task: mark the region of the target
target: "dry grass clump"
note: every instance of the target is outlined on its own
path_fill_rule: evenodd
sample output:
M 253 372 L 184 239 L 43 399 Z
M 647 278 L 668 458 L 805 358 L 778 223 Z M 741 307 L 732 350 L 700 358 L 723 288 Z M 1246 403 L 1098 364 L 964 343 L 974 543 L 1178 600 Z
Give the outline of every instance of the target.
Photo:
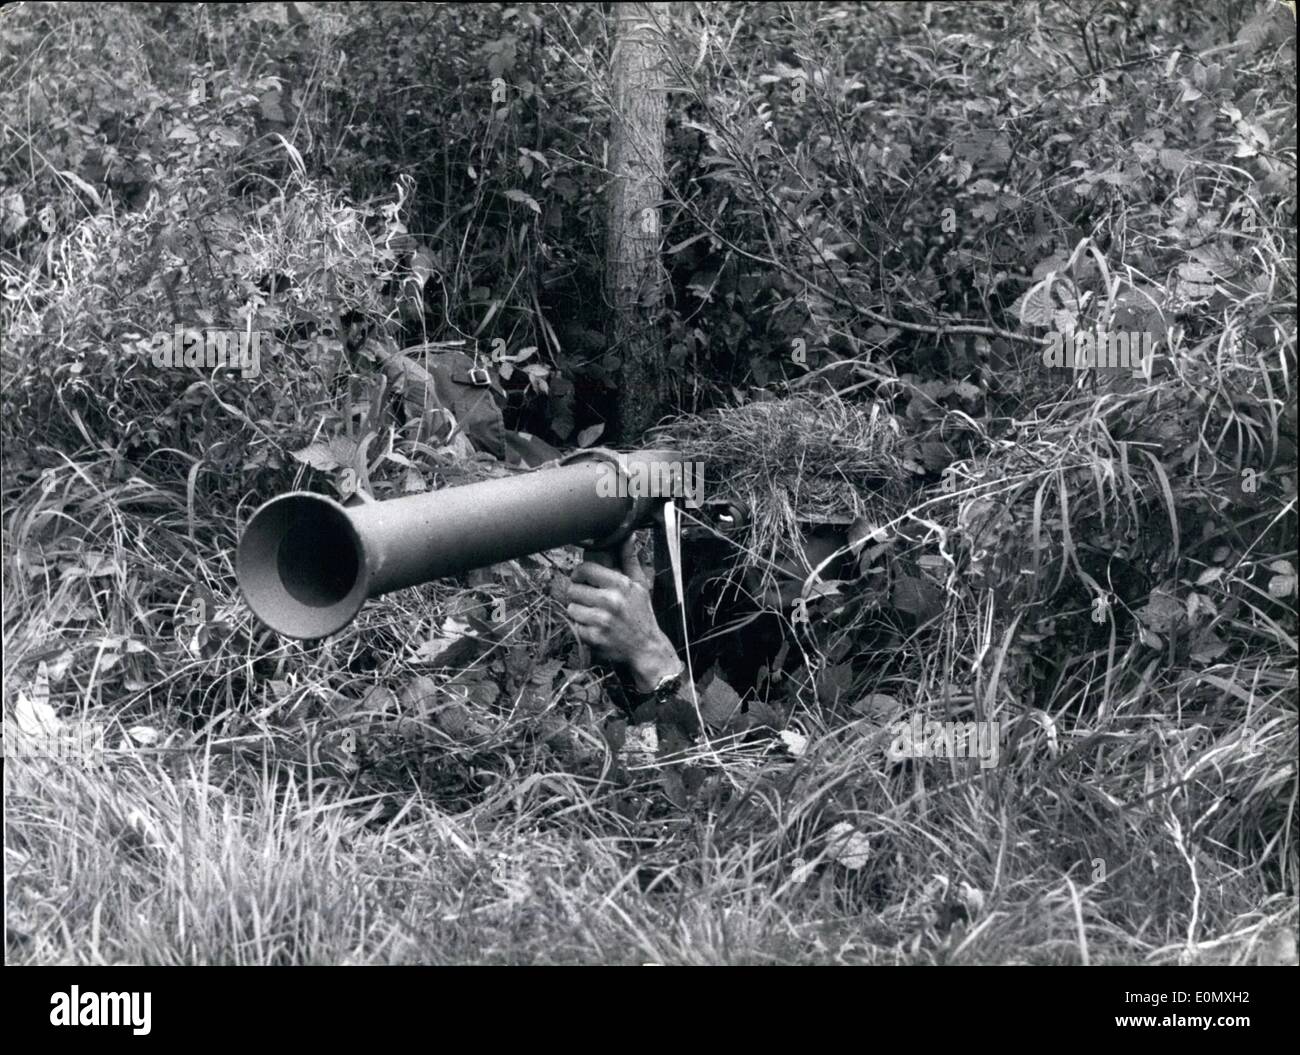
M 680 419 L 656 431 L 650 445 L 676 446 L 689 458 L 703 460 L 706 497 L 738 500 L 747 506 L 752 528 L 746 562 L 759 563 L 764 555 L 799 538 L 803 528 L 818 524 L 849 524 L 863 515 L 886 519 L 899 513 L 907 474 L 898 451 L 900 437 L 894 419 L 878 404 L 855 404 L 832 395 L 764 401 Z

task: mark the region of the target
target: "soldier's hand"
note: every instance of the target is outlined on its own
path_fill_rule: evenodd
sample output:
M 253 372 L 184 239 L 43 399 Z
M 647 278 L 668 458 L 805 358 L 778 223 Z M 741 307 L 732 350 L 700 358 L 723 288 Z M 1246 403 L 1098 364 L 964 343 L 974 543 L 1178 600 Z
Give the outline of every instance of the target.
M 651 577 L 637 560 L 634 536 L 628 536 L 616 557 L 590 554 L 573 573 L 567 610 L 580 640 L 591 648 L 598 660 L 627 666 L 639 691 L 650 691 L 664 676 L 678 672 L 682 665 L 671 644 L 658 625 L 651 602 Z

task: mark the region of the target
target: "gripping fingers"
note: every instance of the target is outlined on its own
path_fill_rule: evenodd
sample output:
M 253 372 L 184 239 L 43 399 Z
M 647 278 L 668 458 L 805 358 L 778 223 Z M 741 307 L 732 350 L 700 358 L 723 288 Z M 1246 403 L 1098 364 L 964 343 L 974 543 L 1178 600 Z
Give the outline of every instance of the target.
M 607 612 L 616 611 L 621 604 L 621 597 L 613 591 L 600 589 L 595 587 L 572 583 L 569 589 L 568 600 L 580 606 L 600 609 Z
M 610 615 L 604 610 L 577 603 L 570 603 L 565 609 L 575 625 L 575 631 L 580 640 L 589 645 L 599 646 L 604 643 L 605 635 L 610 623 Z
M 623 592 L 630 587 L 631 580 L 621 572 L 612 569 L 589 563 L 584 563 L 575 570 L 572 577 L 573 583 Z

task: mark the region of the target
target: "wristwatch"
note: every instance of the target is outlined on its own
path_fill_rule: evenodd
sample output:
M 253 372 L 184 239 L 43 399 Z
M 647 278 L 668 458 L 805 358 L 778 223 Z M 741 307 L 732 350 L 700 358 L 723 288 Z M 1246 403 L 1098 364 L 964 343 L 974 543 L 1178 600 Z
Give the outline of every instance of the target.
M 664 675 L 651 690 L 642 692 L 638 690 L 633 686 L 629 693 L 635 705 L 639 706 L 651 700 L 657 704 L 663 704 L 677 695 L 684 682 L 687 669 L 683 663 L 676 673 Z

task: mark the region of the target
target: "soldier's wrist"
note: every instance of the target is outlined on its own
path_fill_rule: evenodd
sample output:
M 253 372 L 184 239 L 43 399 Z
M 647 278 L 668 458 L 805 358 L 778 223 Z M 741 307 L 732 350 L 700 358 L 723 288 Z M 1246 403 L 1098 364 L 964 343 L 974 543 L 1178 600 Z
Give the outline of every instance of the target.
M 629 674 L 632 687 L 638 694 L 645 695 L 655 694 L 663 689 L 665 685 L 684 675 L 686 667 L 668 642 L 665 640 L 635 659 L 629 666 Z

